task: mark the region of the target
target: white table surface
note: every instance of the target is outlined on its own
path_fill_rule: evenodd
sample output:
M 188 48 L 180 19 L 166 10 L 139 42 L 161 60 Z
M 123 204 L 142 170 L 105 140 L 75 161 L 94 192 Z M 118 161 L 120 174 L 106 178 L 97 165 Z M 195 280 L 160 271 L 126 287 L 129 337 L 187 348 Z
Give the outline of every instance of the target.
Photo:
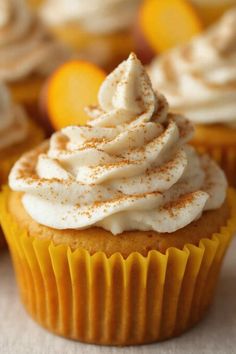
M 130 354 L 164 354 L 184 354 L 206 354 L 210 353 L 221 354 L 236 354 L 236 238 L 234 241 L 225 261 L 222 272 L 215 302 L 213 306 L 205 319 L 193 329 L 180 337 L 162 343 L 136 347 L 117 348 L 113 347 L 103 347 L 78 343 L 54 336 L 38 326 L 25 312 L 18 298 L 14 276 L 9 256 L 7 252 L 0 253 L 0 354 L 72 354 L 76 353 L 83 354 L 95 354 L 99 353 L 106 354 Z

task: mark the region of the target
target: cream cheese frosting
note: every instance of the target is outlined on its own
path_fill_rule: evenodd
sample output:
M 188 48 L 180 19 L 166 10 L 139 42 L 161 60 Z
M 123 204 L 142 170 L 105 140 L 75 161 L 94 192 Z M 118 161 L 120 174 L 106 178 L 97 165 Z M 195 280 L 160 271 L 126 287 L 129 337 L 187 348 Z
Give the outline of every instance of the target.
M 195 123 L 211 124 L 215 123 L 236 124 L 236 16 L 236 8 L 233 8 L 223 16 L 221 20 L 200 36 L 196 37 L 188 44 L 170 51 L 158 58 L 154 60 L 149 69 L 149 74 L 151 78 L 154 88 L 161 91 L 167 98 L 171 108 L 173 111 L 183 113 Z
M 9 92 L 4 84 L 1 83 L 0 86 L 0 152 L 5 149 L 19 143 L 27 138 L 28 132 L 28 123 L 26 114 L 22 107 L 12 102 Z
M 107 33 L 119 31 L 125 29 L 130 26 L 136 15 L 140 0 L 92 0 L 88 1 L 84 0 L 48 0 L 43 5 L 41 11 L 41 15 L 44 21 L 52 25 L 57 25 L 66 22 L 78 22 L 86 30 L 97 33 Z M 54 11 L 56 7 L 57 11 Z
M 193 133 L 193 126 L 189 121 L 180 115 L 168 113 L 168 104 L 162 95 L 154 93 L 149 79 L 142 65 L 135 55 L 131 54 L 128 59 L 120 64 L 106 79 L 101 86 L 98 95 L 99 105 L 95 107 L 88 107 L 87 112 L 91 118 L 87 126 L 69 126 L 53 134 L 49 142 L 46 142 L 37 149 L 23 156 L 15 165 L 10 174 L 9 183 L 13 190 L 24 192 L 22 200 L 27 213 L 39 223 L 57 229 L 81 229 L 96 226 L 106 229 L 115 234 L 128 230 L 152 230 L 170 233 L 182 228 L 201 216 L 204 210 L 219 208 L 225 200 L 227 183 L 223 172 L 208 156 L 200 157 L 193 148 L 187 144 Z
M 68 53 L 54 40 L 50 36 L 44 27 L 37 18 L 35 18 L 26 6 L 24 0 L 1 0 L 0 11 L 0 80 L 9 81 L 14 81 L 25 77 L 33 73 L 46 74 L 50 73 L 53 69 L 67 57 Z

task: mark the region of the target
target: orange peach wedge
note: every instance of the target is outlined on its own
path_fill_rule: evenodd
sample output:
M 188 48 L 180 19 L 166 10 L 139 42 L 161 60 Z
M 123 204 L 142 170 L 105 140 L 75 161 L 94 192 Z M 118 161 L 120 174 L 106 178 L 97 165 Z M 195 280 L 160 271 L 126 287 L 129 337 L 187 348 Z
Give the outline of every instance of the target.
M 151 48 L 157 53 L 162 52 L 180 44 L 187 42 L 192 37 L 202 31 L 202 24 L 197 14 L 191 4 L 183 0 L 144 0 L 140 10 L 140 25 L 144 35 Z
M 57 130 L 69 125 L 81 125 L 86 124 L 88 117 L 83 109 L 88 105 L 93 105 L 97 103 L 97 94 L 100 86 L 106 75 L 100 68 L 88 62 L 82 61 L 71 61 L 64 64 L 55 71 L 49 80 L 47 87 L 47 113 L 54 129 Z

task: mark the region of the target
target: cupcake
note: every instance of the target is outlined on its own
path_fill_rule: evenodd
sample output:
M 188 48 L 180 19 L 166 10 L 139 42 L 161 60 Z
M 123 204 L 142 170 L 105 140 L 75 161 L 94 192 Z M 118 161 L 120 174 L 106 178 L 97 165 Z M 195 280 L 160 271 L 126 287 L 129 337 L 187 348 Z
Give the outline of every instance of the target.
M 232 189 L 227 192 L 227 183 L 224 174 L 214 161 L 206 156 L 199 156 L 193 148 L 187 144 L 193 133 L 193 128 L 190 122 L 182 116 L 169 113 L 167 102 L 161 94 L 155 94 L 148 77 L 136 56 L 132 53 L 129 58 L 118 66 L 104 81 L 99 92 L 99 105 L 86 108 L 91 118 L 87 126 L 69 126 L 57 132 L 47 141 L 19 159 L 12 169 L 9 179 L 10 189 L 6 187 L 1 195 L 0 210 L 1 219 L 11 252 L 23 303 L 33 318 L 48 330 L 66 337 L 90 343 L 121 345 L 140 344 L 163 340 L 181 334 L 200 320 L 211 303 L 221 264 L 235 226 L 235 195 Z
M 161 90 L 166 96 L 169 102 L 172 111 L 183 113 L 196 124 L 196 132 L 193 142 L 202 152 L 206 152 L 213 156 L 224 169 L 231 185 L 236 185 L 236 43 L 236 29 L 235 25 L 236 17 L 236 7 L 225 14 L 219 22 L 204 33 L 185 46 L 177 48 L 154 60 L 149 69 L 149 73 L 155 90 Z
M 69 44 L 78 51 L 80 58 L 91 61 L 109 71 L 116 66 L 119 62 L 125 58 L 133 48 L 133 40 L 131 34 L 131 30 L 134 18 L 141 0 L 93 0 L 88 2 L 75 0 L 46 0 L 43 4 L 40 10 L 41 17 L 48 26 L 51 27 L 53 33 L 61 40 Z
M 4 84 L 0 84 L 0 186 L 7 183 L 7 179 L 9 172 L 15 161 L 19 158 L 22 153 L 36 145 L 43 140 L 43 134 L 37 126 L 29 120 L 23 108 L 20 106 L 12 102 L 11 97 L 9 92 Z M 0 231 L 0 249 L 3 242 L 3 238 Z
M 0 80 L 6 82 L 9 86 L 13 96 L 14 100 L 24 105 L 30 115 L 34 117 L 37 111 L 38 97 L 41 87 L 47 76 L 53 70 L 68 57 L 68 52 L 52 38 L 42 24 L 29 10 L 23 0 L 2 0 L 0 7 Z

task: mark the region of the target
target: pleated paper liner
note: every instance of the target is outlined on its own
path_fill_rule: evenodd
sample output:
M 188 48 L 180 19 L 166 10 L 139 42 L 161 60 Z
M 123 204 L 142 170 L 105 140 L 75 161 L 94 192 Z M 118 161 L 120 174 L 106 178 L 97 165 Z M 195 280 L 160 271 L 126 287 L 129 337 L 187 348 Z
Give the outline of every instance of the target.
M 145 257 L 135 252 L 125 259 L 119 252 L 108 258 L 102 251 L 91 255 L 84 249 L 78 249 L 74 251 L 64 245 L 55 246 L 52 242 L 42 240 L 29 236 L 26 230 L 21 229 L 15 222 L 7 210 L 6 203 L 8 197 L 9 189 L 5 188 L 0 197 L 0 212 L 2 225 L 10 248 L 22 300 L 27 310 L 36 321 L 49 330 L 63 336 L 84 342 L 114 345 L 124 345 L 139 344 L 163 340 L 180 334 L 194 325 L 202 318 L 212 301 L 222 261 L 229 244 L 236 225 L 236 194 L 233 190 L 229 191 L 228 198 L 233 215 L 219 233 L 213 235 L 211 239 L 202 239 L 198 247 L 190 244 L 185 245 L 184 249 L 169 248 L 165 255 L 153 250 Z

